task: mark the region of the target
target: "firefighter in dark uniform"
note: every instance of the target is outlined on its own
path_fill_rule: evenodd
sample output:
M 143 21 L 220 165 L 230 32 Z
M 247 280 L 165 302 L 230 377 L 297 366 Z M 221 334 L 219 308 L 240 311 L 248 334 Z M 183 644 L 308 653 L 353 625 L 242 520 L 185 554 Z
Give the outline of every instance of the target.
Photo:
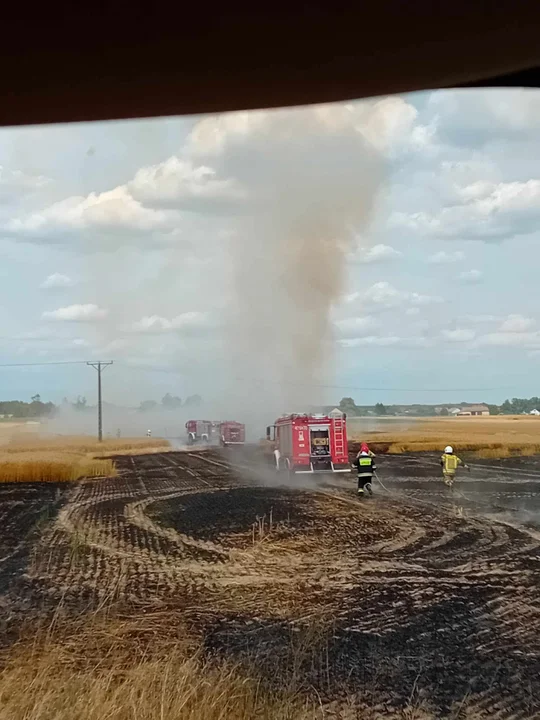
M 358 495 L 361 497 L 367 494 L 370 496 L 372 495 L 372 480 L 374 472 L 376 469 L 373 457 L 371 456 L 364 450 L 356 458 L 353 466 L 357 469 L 358 477 Z

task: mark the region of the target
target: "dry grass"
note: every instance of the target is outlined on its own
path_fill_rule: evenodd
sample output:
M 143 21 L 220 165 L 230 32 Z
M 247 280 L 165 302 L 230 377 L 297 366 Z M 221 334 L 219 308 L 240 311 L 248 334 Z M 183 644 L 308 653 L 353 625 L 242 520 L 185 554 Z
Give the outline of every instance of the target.
M 171 633 L 163 633 L 164 627 L 150 628 L 147 620 L 129 621 L 85 619 L 70 625 L 68 630 L 46 632 L 31 643 L 23 643 L 9 654 L 0 677 L 0 720 L 157 720 L 250 720 L 255 717 L 264 720 L 304 720 L 320 717 L 312 704 L 288 688 L 277 691 L 266 690 L 260 681 L 248 675 L 237 665 L 205 659 L 201 650 L 181 637 L 174 626 L 169 627 L 176 640 L 167 640 Z M 179 618 L 169 617 L 169 624 Z
M 140 438 L 118 440 L 108 439 L 100 443 L 95 439 L 83 436 L 42 436 L 21 435 L 11 438 L 7 444 L 3 445 L 0 454 L 0 482 L 32 482 L 36 481 L 49 482 L 60 482 L 76 480 L 81 477 L 111 476 L 115 474 L 114 462 L 107 456 L 119 454 L 149 452 L 170 449 L 169 443 L 158 438 L 154 439 Z
M 81 477 L 92 477 L 114 475 L 115 471 L 113 460 L 108 459 L 95 459 L 78 453 L 60 452 L 43 452 L 30 451 L 14 455 L 4 452 L 0 454 L 0 482 L 61 482 L 74 481 Z
M 450 444 L 460 452 L 471 451 L 478 457 L 493 457 L 497 458 L 520 455 L 534 455 L 540 453 L 540 418 L 523 416 L 496 416 L 490 417 L 437 418 L 410 422 L 406 428 L 401 423 L 394 432 L 390 428 L 378 431 L 371 430 L 365 433 L 353 429 L 351 439 L 369 442 L 375 451 L 393 453 L 399 453 L 429 451 L 442 451 L 446 445 Z
M 150 451 L 154 449 L 170 449 L 169 441 L 159 438 L 142 438 L 106 439 L 99 443 L 97 439 L 89 436 L 37 435 L 14 435 L 1 450 L 11 453 L 24 452 L 29 450 L 52 451 L 68 451 L 99 456 L 127 453 L 131 454 L 135 451 Z

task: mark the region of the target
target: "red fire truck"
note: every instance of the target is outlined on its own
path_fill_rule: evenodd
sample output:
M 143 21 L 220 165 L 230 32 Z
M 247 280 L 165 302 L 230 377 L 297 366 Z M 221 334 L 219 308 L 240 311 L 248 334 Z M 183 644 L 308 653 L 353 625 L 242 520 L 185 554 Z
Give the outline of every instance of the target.
M 192 444 L 196 442 L 201 442 L 210 443 L 216 440 L 219 429 L 219 424 L 213 421 L 203 420 L 188 420 L 185 425 L 187 433 L 188 444 Z
M 245 425 L 235 421 L 224 421 L 220 423 L 220 442 L 223 447 L 242 445 L 245 443 Z
M 348 457 L 348 449 L 346 429 L 346 415 L 290 414 L 279 418 L 274 425 L 267 428 L 267 439 L 273 441 L 276 469 L 294 473 L 321 473 L 352 472 Z

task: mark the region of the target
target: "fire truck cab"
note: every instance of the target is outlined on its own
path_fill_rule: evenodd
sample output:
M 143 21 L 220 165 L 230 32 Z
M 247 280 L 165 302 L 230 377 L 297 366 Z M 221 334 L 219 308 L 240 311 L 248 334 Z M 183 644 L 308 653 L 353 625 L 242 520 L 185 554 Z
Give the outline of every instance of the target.
M 209 443 L 216 438 L 217 430 L 217 425 L 214 421 L 200 420 L 188 420 L 185 425 L 187 433 L 188 444 L 192 444 L 196 442 L 201 442 Z
M 273 441 L 276 470 L 300 474 L 351 472 L 351 467 L 348 458 L 348 449 L 346 429 L 346 415 L 342 413 L 329 415 L 307 414 L 288 414 L 277 419 L 274 425 L 267 428 L 267 439 Z
M 235 421 L 224 421 L 220 423 L 220 442 L 223 447 L 244 445 L 245 441 L 245 425 Z

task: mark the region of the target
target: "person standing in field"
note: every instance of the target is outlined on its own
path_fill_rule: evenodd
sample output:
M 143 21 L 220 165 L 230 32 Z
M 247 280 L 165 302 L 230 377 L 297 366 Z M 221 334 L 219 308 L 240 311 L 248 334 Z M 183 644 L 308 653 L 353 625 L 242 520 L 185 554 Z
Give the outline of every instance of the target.
M 452 446 L 447 446 L 445 449 L 440 461 L 442 469 L 444 483 L 452 489 L 454 482 L 457 469 L 461 464 L 465 468 L 469 467 L 454 453 Z

